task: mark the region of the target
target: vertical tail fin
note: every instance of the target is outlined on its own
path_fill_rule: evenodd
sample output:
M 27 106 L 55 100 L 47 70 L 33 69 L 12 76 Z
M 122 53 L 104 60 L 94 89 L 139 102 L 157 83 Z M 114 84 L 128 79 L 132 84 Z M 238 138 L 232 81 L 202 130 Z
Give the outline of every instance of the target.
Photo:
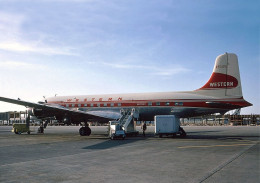
M 226 53 L 222 55 L 221 55 L 216 58 L 215 64 L 212 75 L 208 81 L 204 86 L 197 90 L 198 93 L 201 93 L 207 95 L 214 96 L 219 97 L 217 96 L 225 97 L 223 96 L 232 97 L 242 97 L 242 89 L 241 85 L 239 68 L 237 55 L 232 53 Z

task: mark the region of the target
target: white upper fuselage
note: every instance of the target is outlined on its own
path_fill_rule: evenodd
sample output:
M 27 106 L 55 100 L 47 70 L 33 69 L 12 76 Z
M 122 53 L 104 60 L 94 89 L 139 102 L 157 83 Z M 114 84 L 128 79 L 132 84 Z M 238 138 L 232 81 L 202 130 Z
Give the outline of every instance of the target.
M 207 114 L 217 112 L 225 112 L 229 109 L 213 108 L 206 103 L 211 102 L 226 102 L 230 103 L 235 102 L 235 103 L 244 101 L 240 98 L 219 98 L 205 95 L 201 95 L 194 91 L 185 92 L 167 92 L 145 93 L 121 94 L 88 95 L 70 96 L 58 96 L 47 99 L 48 103 L 54 104 L 58 104 L 64 107 L 71 108 L 78 108 L 79 110 L 83 110 L 93 114 L 97 114 L 109 117 L 105 115 L 110 115 L 110 117 L 116 119 L 120 117 L 120 109 L 135 109 L 140 114 L 140 119 L 145 120 L 152 120 L 154 115 L 166 115 L 173 114 L 182 117 L 189 117 L 199 115 Z

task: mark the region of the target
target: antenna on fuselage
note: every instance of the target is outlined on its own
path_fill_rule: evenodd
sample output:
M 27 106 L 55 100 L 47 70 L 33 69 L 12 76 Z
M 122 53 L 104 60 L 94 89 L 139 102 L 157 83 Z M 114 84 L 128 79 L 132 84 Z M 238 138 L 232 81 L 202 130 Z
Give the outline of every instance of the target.
M 45 103 L 47 103 L 47 98 L 46 100 L 45 96 L 43 96 Z

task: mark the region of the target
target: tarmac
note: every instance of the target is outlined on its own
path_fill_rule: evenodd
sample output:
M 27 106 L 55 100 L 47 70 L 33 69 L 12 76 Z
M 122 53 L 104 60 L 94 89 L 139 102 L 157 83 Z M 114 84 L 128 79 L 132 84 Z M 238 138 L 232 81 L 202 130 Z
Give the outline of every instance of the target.
M 146 138 L 140 135 L 136 137 L 128 137 L 124 140 L 110 140 L 107 136 L 107 127 L 91 127 L 92 131 L 92 135 L 88 137 L 83 137 L 78 134 L 79 126 L 48 126 L 44 134 L 38 134 L 33 131 L 31 135 L 25 134 L 17 135 L 11 132 L 11 126 L 0 126 L 0 182 L 24 182 L 28 183 L 65 182 L 111 182 L 115 183 L 152 182 L 156 183 L 160 182 L 165 183 L 171 182 L 178 183 L 210 183 L 214 182 L 219 183 L 249 183 L 260 182 L 260 160 L 259 156 L 260 126 L 185 126 L 183 127 L 187 134 L 186 138 L 174 137 L 176 138 L 168 137 L 160 138 L 153 135 L 154 127 L 148 127 Z M 32 127 L 35 131 L 38 127 Z

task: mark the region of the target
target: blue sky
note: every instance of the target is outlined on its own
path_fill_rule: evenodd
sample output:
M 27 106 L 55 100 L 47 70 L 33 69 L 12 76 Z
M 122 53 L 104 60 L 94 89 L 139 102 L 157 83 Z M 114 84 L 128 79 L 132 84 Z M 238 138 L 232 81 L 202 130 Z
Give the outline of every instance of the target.
M 180 91 L 193 90 L 202 86 L 210 77 L 216 57 L 228 51 L 238 55 L 244 98 L 255 105 L 251 107 L 242 109 L 242 113 L 260 113 L 259 44 L 260 40 L 259 17 L 259 1 L 189 0 L 182 1 L 176 0 L 59 0 L 0 0 L 0 96 L 23 99 L 36 102 L 42 100 L 42 96 L 91 94 L 172 91 Z M 21 107 L 0 102 L 0 111 L 17 110 L 25 110 Z

